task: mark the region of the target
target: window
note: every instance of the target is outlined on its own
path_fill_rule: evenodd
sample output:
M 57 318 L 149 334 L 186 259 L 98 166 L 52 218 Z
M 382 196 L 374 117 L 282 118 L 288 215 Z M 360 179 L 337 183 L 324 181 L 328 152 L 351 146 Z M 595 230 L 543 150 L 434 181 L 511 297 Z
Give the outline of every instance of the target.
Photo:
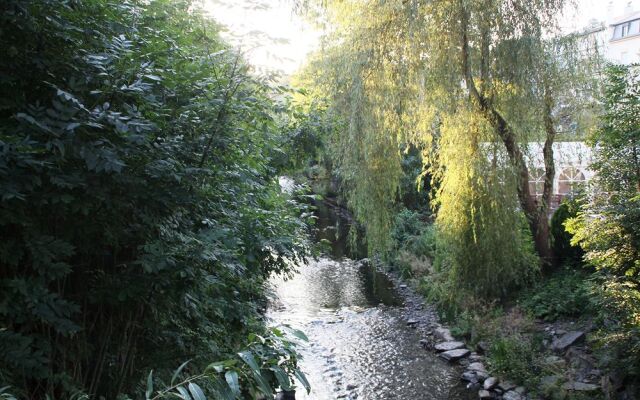
M 584 187 L 586 180 L 584 173 L 578 169 L 574 167 L 568 167 L 563 169 L 559 176 L 558 181 L 558 194 L 565 195 L 574 194 Z
M 619 39 L 627 37 L 632 35 L 636 35 L 640 34 L 640 20 L 635 20 L 627 22 L 615 26 L 614 29 L 613 39 Z
M 543 193 L 545 177 L 545 173 L 544 169 L 538 168 L 532 169 L 529 173 L 529 191 L 532 196 L 541 196 Z

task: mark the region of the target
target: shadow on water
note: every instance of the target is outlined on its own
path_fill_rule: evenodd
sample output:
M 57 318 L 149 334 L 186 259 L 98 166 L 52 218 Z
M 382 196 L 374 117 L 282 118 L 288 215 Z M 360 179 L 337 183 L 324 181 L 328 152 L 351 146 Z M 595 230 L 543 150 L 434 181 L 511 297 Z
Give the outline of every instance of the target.
M 459 389 L 459 371 L 421 347 L 419 333 L 407 326 L 402 306 L 404 302 L 388 278 L 367 263 L 346 258 L 347 250 L 346 241 L 351 220 L 337 207 L 317 204 L 317 240 L 327 239 L 331 244 L 328 254 L 301 267 L 299 273 L 290 280 L 277 279 L 273 281 L 276 297 L 268 314 L 274 324 L 288 324 L 305 332 L 311 341 L 300 350 L 303 357 L 301 364 L 312 386 L 311 395 L 299 390 L 296 394 L 297 399 L 319 400 L 340 399 L 363 399 L 367 400 L 408 399 L 458 400 L 467 398 Z

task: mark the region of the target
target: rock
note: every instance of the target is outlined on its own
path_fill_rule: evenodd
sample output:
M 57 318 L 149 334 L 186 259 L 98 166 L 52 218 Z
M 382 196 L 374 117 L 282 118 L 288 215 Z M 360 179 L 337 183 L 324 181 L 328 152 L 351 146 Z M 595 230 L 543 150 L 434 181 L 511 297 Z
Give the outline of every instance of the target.
M 490 399 L 493 397 L 491 393 L 487 390 L 485 390 L 483 389 L 478 392 L 479 399 L 483 400 Z
M 566 361 L 562 358 L 557 356 L 552 355 L 547 357 L 546 357 L 544 361 L 545 363 L 546 364 L 550 366 L 563 367 L 566 365 Z
M 507 392 L 503 394 L 503 400 L 525 400 L 525 397 L 519 393 L 515 391 L 511 390 L 512 391 L 507 391 Z
M 439 343 L 434 346 L 435 350 L 440 352 L 444 351 L 448 351 L 462 348 L 465 346 L 463 342 L 455 341 L 448 341 L 446 342 Z
M 408 320 L 406 324 L 408 324 L 406 325 L 412 327 L 418 324 L 418 321 L 414 319 L 409 319 L 411 320 Z
M 526 391 L 525 387 L 521 386 L 517 386 L 519 387 L 516 387 L 515 391 L 520 394 L 523 395 L 527 392 Z
M 406 289 L 407 287 L 407 285 L 406 284 L 402 284 L 398 286 L 401 288 L 399 289 Z
M 499 382 L 498 388 L 502 390 L 504 392 L 508 392 L 516 388 L 516 385 L 508 381 L 504 381 L 500 383 Z
M 475 372 L 471 371 L 464 371 L 461 377 L 462 380 L 473 383 L 478 383 L 478 378 Z
M 479 370 L 478 371 L 474 371 L 480 382 L 484 382 L 489 376 L 488 372 Z
M 562 388 L 566 390 L 575 391 L 587 392 L 594 391 L 598 390 L 601 387 L 595 384 L 580 382 L 568 382 L 564 384 L 563 383 Z
M 561 336 L 566 334 L 568 332 L 562 329 L 557 329 L 555 332 L 556 335 Z
M 466 357 L 470 354 L 470 350 L 466 349 L 455 349 L 457 350 L 452 350 L 443 352 L 439 354 L 440 357 L 448 361 L 453 362 Z
M 346 385 L 346 390 L 350 391 L 356 389 L 358 386 L 354 384 L 350 384 L 352 383 Z
M 426 349 L 430 349 L 431 348 L 431 344 L 428 340 L 424 339 L 421 339 L 419 342 L 422 347 Z
M 549 375 L 551 376 L 546 376 L 542 378 L 541 377 L 540 384 L 543 389 L 550 389 L 555 388 L 558 386 L 562 379 L 562 377 L 558 375 Z
M 468 369 L 476 371 L 485 371 L 486 373 L 486 369 L 484 365 L 480 362 L 472 362 L 468 367 Z
M 584 337 L 584 332 L 580 331 L 572 331 L 565 334 L 559 338 L 553 341 L 552 345 L 552 349 L 556 351 L 561 352 L 565 350 L 572 345 L 577 342 Z
M 494 377 L 489 377 L 484 381 L 484 385 L 483 386 L 485 390 L 490 390 L 494 388 L 498 383 L 498 379 Z
M 435 337 L 442 341 L 455 341 L 455 339 L 451 334 L 448 328 L 439 327 L 434 330 Z
M 481 341 L 477 343 L 476 348 L 478 352 L 482 354 L 486 354 L 489 351 L 490 347 L 488 343 L 484 341 Z

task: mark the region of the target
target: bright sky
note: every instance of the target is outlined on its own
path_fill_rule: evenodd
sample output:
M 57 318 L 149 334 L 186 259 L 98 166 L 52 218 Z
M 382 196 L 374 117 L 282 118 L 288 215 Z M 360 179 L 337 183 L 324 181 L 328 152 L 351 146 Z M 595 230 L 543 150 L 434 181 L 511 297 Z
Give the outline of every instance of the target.
M 203 0 L 206 8 L 213 17 L 229 29 L 225 35 L 233 43 L 247 52 L 247 57 L 251 63 L 259 69 L 283 72 L 285 75 L 289 75 L 302 65 L 307 55 L 318 46 L 320 33 L 312 28 L 303 18 L 294 12 L 294 0 Z M 578 8 L 566 12 L 563 19 L 564 28 L 568 31 L 580 29 L 588 25 L 590 20 L 595 19 L 602 21 L 622 15 L 630 0 L 612 0 L 613 12 L 609 15 L 609 0 L 576 0 Z M 636 10 L 640 10 L 640 0 L 631 0 Z
M 290 75 L 301 66 L 309 53 L 314 50 L 319 42 L 320 32 L 315 30 L 299 15 L 294 12 L 294 6 L 295 0 L 204 0 L 206 10 L 219 22 L 228 27 L 229 31 L 225 35 L 232 43 L 241 47 L 247 54 L 248 60 L 259 69 L 282 72 L 286 75 Z

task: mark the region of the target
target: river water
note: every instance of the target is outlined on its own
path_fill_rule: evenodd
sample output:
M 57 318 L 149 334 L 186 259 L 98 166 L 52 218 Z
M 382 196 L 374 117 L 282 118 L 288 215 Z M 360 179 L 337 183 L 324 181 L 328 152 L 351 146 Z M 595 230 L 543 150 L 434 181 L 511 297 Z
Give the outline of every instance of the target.
M 287 324 L 304 332 L 309 338 L 309 343 L 299 349 L 303 357 L 301 366 L 312 386 L 311 394 L 306 394 L 302 388 L 296 392 L 296 399 L 318 400 L 347 399 L 383 400 L 387 399 L 416 400 L 424 399 L 441 400 L 458 400 L 472 398 L 460 385 L 460 371 L 421 347 L 419 332 L 408 326 L 403 311 L 403 298 L 389 278 L 366 263 L 355 261 L 345 257 L 344 241 L 349 221 L 339 218 L 331 208 L 320 205 L 318 211 L 317 239 L 328 239 L 332 242 L 329 254 L 306 264 L 291 280 L 273 280 L 274 296 L 268 315 L 273 324 Z

